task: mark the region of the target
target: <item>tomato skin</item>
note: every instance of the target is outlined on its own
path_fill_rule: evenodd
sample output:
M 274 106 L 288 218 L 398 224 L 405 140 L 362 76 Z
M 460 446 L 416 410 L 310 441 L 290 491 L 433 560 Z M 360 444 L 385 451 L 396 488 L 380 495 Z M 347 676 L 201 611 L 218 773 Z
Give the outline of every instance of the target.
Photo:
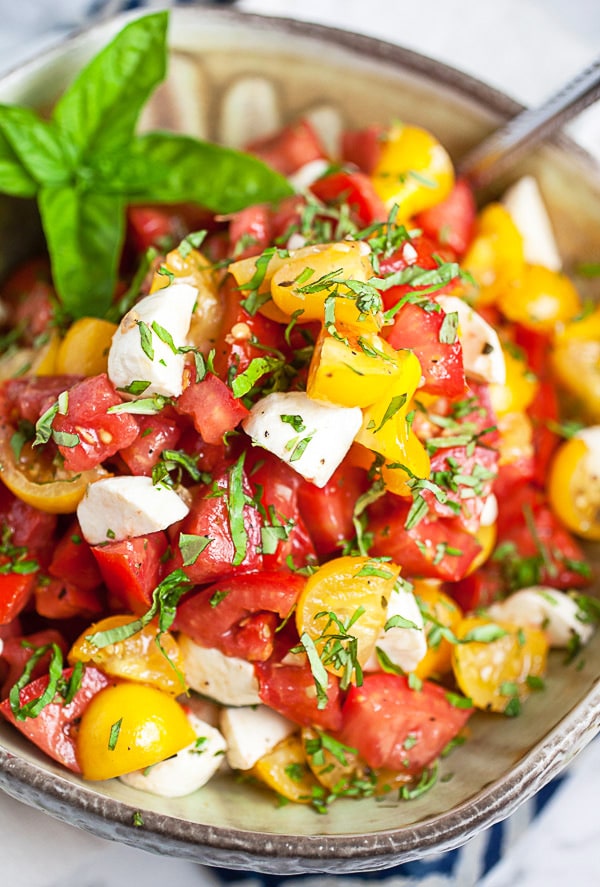
M 261 549 L 261 518 L 257 506 L 246 503 L 243 508 L 243 517 L 246 536 L 246 552 L 240 564 L 233 565 L 237 555 L 230 527 L 227 498 L 229 493 L 229 471 L 226 469 L 214 476 L 212 486 L 198 486 L 190 488 L 191 497 L 190 512 L 180 524 L 179 530 L 181 534 L 208 536 L 211 540 L 210 544 L 199 554 L 194 563 L 183 566 L 183 559 L 179 546 L 179 535 L 175 541 L 173 558 L 170 562 L 171 570 L 181 566 L 194 584 L 206 584 L 233 573 L 261 570 L 263 563 Z M 243 493 L 250 498 L 253 493 L 245 471 L 242 480 Z
M 444 486 L 444 490 L 447 494 L 447 502 L 441 503 L 430 490 L 424 490 L 422 495 L 429 507 L 430 514 L 448 518 L 455 516 L 455 512 L 449 503 L 460 506 L 460 517 L 464 527 L 470 532 L 476 532 L 486 500 L 492 491 L 497 472 L 498 455 L 496 451 L 485 447 L 475 446 L 470 453 L 463 445 L 438 449 L 431 458 L 431 467 L 432 477 L 436 472 L 455 474 L 471 477 L 478 468 L 490 475 L 480 480 L 476 488 L 470 488 L 458 481 L 455 488 L 449 489 Z M 466 497 L 469 492 L 478 493 L 471 497 Z
M 374 189 L 371 179 L 362 172 L 353 172 L 339 171 L 325 176 L 314 182 L 310 187 L 311 192 L 324 203 L 333 205 L 346 204 L 350 207 L 353 217 L 359 225 L 366 226 L 386 219 L 388 214 L 383 202 Z
M 387 495 L 376 504 L 369 517 L 368 529 L 374 536 L 371 554 L 378 557 L 391 557 L 393 562 L 402 565 L 404 576 L 442 579 L 446 581 L 457 581 L 465 576 L 480 547 L 474 536 L 467 532 L 459 518 L 424 519 L 411 529 L 405 530 L 405 523 L 412 503 L 397 497 Z M 447 548 L 459 554 L 447 554 Z
M 8 721 L 12 724 L 48 756 L 76 774 L 81 774 L 76 751 L 76 733 L 79 720 L 93 697 L 101 690 L 110 684 L 111 680 L 95 667 L 85 667 L 79 688 L 71 702 L 67 705 L 59 698 L 45 706 L 36 718 L 28 718 L 22 721 L 14 718 L 8 698 L 0 703 L 0 711 Z M 46 675 L 34 680 L 20 691 L 20 704 L 24 705 L 42 694 L 50 681 Z M 63 671 L 63 679 L 68 681 L 74 669 L 69 668 Z
M 26 547 L 43 567 L 49 562 L 54 544 L 54 535 L 57 523 L 56 516 L 42 512 L 21 500 L 0 483 L 0 525 L 12 528 L 11 543 L 18 547 Z
M 78 520 L 74 520 L 56 544 L 52 558 L 48 567 L 48 573 L 55 578 L 64 580 L 76 584 L 81 590 L 91 590 L 96 588 L 102 583 L 102 578 L 90 546 L 82 536 Z
M 188 596 L 179 604 L 174 628 L 185 633 L 201 646 L 217 648 L 226 655 L 244 658 L 250 661 L 263 661 L 273 654 L 274 633 L 279 620 L 256 618 L 274 614 L 282 619 L 289 614 L 305 584 L 305 578 L 295 574 L 262 571 L 233 575 Z
M 527 411 L 527 415 L 531 418 L 533 427 L 533 446 L 534 454 L 533 477 L 535 483 L 541 488 L 547 484 L 548 470 L 554 454 L 561 440 L 559 435 L 549 427 L 549 423 L 559 423 L 559 407 L 556 387 L 551 381 L 542 379 L 539 384 L 537 392 Z
M 445 311 L 427 311 L 420 305 L 407 303 L 397 313 L 392 326 L 384 330 L 385 336 L 390 345 L 397 349 L 408 348 L 414 351 L 421 366 L 424 382 L 420 389 L 430 394 L 454 397 L 461 395 L 465 390 L 465 378 L 462 347 L 458 337 L 451 343 L 440 341 L 440 331 L 446 317 Z M 392 288 L 390 292 L 400 288 Z
M 450 248 L 455 254 L 457 258 L 461 258 L 465 253 L 473 237 L 476 213 L 476 205 L 472 189 L 466 179 L 457 179 L 452 190 L 446 199 L 436 205 L 417 214 L 414 221 L 416 226 L 421 229 L 426 236 L 434 240 L 443 247 Z
M 230 388 L 218 376 L 208 372 L 204 379 L 199 382 L 191 381 L 177 400 L 177 410 L 186 415 L 190 415 L 197 431 L 207 443 L 217 445 L 222 442 L 223 436 L 226 432 L 233 431 L 236 427 L 249 412 L 240 400 L 234 396 Z
M 484 607 L 505 596 L 506 588 L 498 564 L 488 561 L 479 568 L 457 582 L 447 584 L 444 589 L 457 603 L 463 612 L 471 612 L 480 607 Z
M 305 119 L 301 119 L 277 131 L 276 135 L 253 141 L 246 146 L 246 150 L 257 156 L 265 163 L 284 175 L 291 175 L 306 164 L 314 160 L 326 158 L 326 153 L 312 125 Z
M 362 468 L 342 463 L 327 484 L 322 488 L 318 488 L 306 481 L 300 483 L 298 494 L 299 510 L 305 522 L 319 557 L 324 557 L 333 553 L 340 548 L 341 543 L 354 537 L 355 533 L 353 518 L 355 503 L 368 487 L 367 472 Z
M 445 689 L 427 680 L 423 681 L 421 690 L 410 689 L 407 677 L 385 673 L 376 673 L 366 676 L 361 687 L 351 686 L 342 709 L 343 721 L 340 737 L 342 742 L 357 749 L 364 760 L 373 768 L 383 767 L 416 776 L 437 758 L 445 746 L 464 726 L 472 712 L 473 708 L 457 708 L 448 701 Z
M 183 433 L 181 422 L 171 408 L 166 408 L 156 415 L 150 416 L 138 416 L 139 435 L 129 446 L 121 449 L 119 454 L 133 475 L 151 476 L 153 468 L 160 459 L 162 450 L 176 448 Z
M 81 380 L 82 376 L 66 375 L 53 375 L 49 376 L 23 377 L 9 380 L 4 384 L 5 403 L 3 407 L 7 412 L 7 417 L 12 420 L 14 412 L 17 418 L 21 418 L 35 424 L 42 414 L 57 398 L 60 393 L 71 388 Z
M 11 688 L 21 676 L 27 663 L 37 648 L 55 642 L 65 656 L 67 651 L 67 646 L 61 634 L 55 629 L 45 629 L 26 636 L 19 634 L 8 638 L 4 638 L 2 651 L 0 657 L 5 669 L 2 686 L 0 690 L 0 699 L 7 697 Z M 51 654 L 49 652 L 38 660 L 32 672 L 31 679 L 33 680 L 47 673 Z
M 161 531 L 147 535 L 95 546 L 91 549 L 104 582 L 120 608 L 125 607 L 135 613 L 144 613 L 152 604 L 152 593 L 163 577 L 165 567 L 163 563 L 168 547 L 168 541 L 165 533 Z
M 84 471 L 95 467 L 124 447 L 129 446 L 139 434 L 139 426 L 134 416 L 127 413 L 107 413 L 108 409 L 122 402 L 106 374 L 84 379 L 69 390 L 68 405 L 65 415 L 58 414 L 53 418 L 52 426 L 55 431 L 76 434 L 79 439 L 78 443 L 73 447 L 60 445 L 58 448 L 64 458 L 65 469 L 69 471 Z

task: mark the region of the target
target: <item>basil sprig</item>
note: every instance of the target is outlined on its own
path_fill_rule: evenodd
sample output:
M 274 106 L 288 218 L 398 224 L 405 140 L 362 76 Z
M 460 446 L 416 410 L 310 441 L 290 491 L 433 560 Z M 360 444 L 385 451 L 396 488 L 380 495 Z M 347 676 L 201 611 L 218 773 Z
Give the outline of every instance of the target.
M 112 303 L 125 230 L 125 209 L 128 204 L 193 202 L 215 212 L 230 213 L 253 203 L 275 201 L 292 192 L 286 180 L 255 158 L 227 148 L 172 133 L 158 132 L 135 136 L 135 129 L 141 110 L 166 73 L 168 13 L 163 11 L 136 19 L 125 27 L 79 74 L 59 100 L 48 120 L 28 108 L 0 104 L 0 192 L 23 198 L 37 199 L 50 257 L 54 282 L 65 311 L 73 317 L 106 315 Z

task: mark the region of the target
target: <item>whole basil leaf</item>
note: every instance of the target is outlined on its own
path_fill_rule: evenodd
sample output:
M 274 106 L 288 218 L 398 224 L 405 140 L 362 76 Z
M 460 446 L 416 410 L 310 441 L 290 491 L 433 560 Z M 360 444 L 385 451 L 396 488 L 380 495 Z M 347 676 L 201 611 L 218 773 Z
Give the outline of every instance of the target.
M 69 177 L 70 171 L 59 134 L 54 125 L 43 120 L 31 109 L 17 106 L 0 105 L 0 133 L 18 158 L 22 166 L 38 183 L 54 185 L 65 182 Z
M 236 211 L 254 203 L 275 202 L 294 192 L 287 179 L 267 166 L 257 158 L 234 149 L 198 140 L 188 136 L 162 132 L 153 132 L 139 137 L 131 147 L 128 157 L 122 159 L 120 177 L 112 182 L 114 186 L 132 202 L 180 202 L 191 201 L 216 212 L 227 213 Z
M 146 16 L 130 23 L 98 54 L 85 66 L 55 106 L 53 118 L 69 141 L 74 162 L 88 161 L 91 155 L 121 148 L 131 140 L 139 114 L 154 88 L 164 79 L 166 68 L 166 40 L 168 13 L 164 11 Z
M 38 201 L 42 223 L 52 261 L 53 278 L 65 310 L 74 317 L 90 315 L 103 316 L 113 301 L 118 265 L 124 238 L 125 218 L 125 202 L 121 197 L 70 186 L 59 186 L 40 190 Z
M 23 166 L 19 158 L 0 129 L 0 192 L 17 197 L 27 198 L 34 197 L 38 189 L 38 184 Z

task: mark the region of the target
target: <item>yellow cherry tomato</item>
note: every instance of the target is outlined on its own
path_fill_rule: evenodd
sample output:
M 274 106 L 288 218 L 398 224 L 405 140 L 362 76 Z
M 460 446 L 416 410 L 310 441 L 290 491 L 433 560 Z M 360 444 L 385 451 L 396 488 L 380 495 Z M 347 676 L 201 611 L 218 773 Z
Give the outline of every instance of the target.
M 313 643 L 325 668 L 333 673 L 343 676 L 347 684 L 353 678 L 356 660 L 362 667 L 370 657 L 386 621 L 387 604 L 401 569 L 396 565 L 359 556 L 346 556 L 326 562 L 309 578 L 296 606 L 296 624 L 300 637 L 306 633 Z M 353 644 L 356 648 L 355 658 L 352 653 Z
M 165 270 L 175 276 L 174 282 L 187 283 L 197 288 L 198 295 L 191 321 L 188 337 L 189 341 L 203 352 L 210 350 L 218 335 L 223 314 L 223 304 L 218 291 L 218 280 L 209 260 L 197 249 L 191 248 L 185 240 L 182 245 L 168 253 L 163 264 Z M 170 282 L 170 274 L 160 273 L 160 268 L 153 276 L 150 291 L 152 293 L 168 286 Z
M 379 160 L 371 175 L 375 190 L 390 210 L 394 204 L 399 207 L 398 218 L 404 220 L 442 201 L 449 195 L 454 183 L 453 164 L 446 150 L 430 132 L 415 126 L 396 124 L 390 128 L 383 143 Z
M 517 322 L 530 329 L 551 334 L 558 325 L 570 320 L 581 312 L 581 300 L 572 282 L 563 274 L 539 265 L 526 265 L 522 274 L 498 294 L 497 305 L 509 320 Z
M 466 572 L 466 575 L 470 575 L 480 568 L 489 558 L 492 554 L 495 548 L 497 539 L 497 527 L 495 523 L 488 525 L 480 525 L 474 535 L 481 548 L 469 567 Z
M 518 349 L 510 347 L 503 347 L 504 360 L 506 368 L 506 380 L 504 384 L 493 383 L 489 385 L 489 392 L 493 408 L 497 416 L 512 412 L 525 411 L 533 400 L 539 387 L 539 383 L 536 377 L 529 368 L 524 354 Z
M 277 322 L 285 324 L 289 323 L 289 318 L 273 301 L 271 297 L 271 281 L 274 273 L 292 257 L 298 255 L 303 252 L 308 255 L 315 252 L 315 247 L 308 247 L 297 250 L 273 250 L 266 254 L 244 258 L 232 263 L 228 267 L 228 271 L 234 278 L 245 298 L 252 293 L 262 302 L 257 310 L 261 314 Z
M 524 271 L 525 263 L 522 237 L 509 212 L 500 203 L 492 203 L 487 205 L 479 215 L 476 223 L 474 237 L 462 263 L 463 268 L 473 276 L 477 287 L 468 294 L 476 306 L 493 304 L 502 292 L 515 281 L 519 280 Z
M 577 398 L 579 409 L 589 421 L 600 421 L 600 307 L 589 314 L 560 326 L 554 341 L 551 360 L 554 373 L 560 385 L 573 397 Z
M 14 430 L 0 418 L 0 479 L 11 492 L 24 502 L 48 513 L 65 514 L 75 512 L 89 484 L 102 477 L 108 477 L 109 473 L 99 466 L 80 473 L 69 472 L 49 462 L 45 455 L 32 449 L 31 442 L 27 442 L 22 446 L 17 460 L 10 443 Z
M 530 680 L 542 677 L 545 672 L 548 649 L 548 641 L 544 631 L 538 628 L 522 627 L 503 621 L 491 621 L 483 617 L 465 617 L 456 627 L 455 633 L 460 642 L 453 646 L 452 661 L 455 678 L 462 692 L 471 699 L 476 707 L 485 710 L 516 715 L 520 703 L 530 694 Z
M 380 311 L 365 311 L 360 299 L 347 282 L 363 283 L 373 276 L 371 262 L 362 242 L 343 241 L 326 246 L 307 255 L 303 254 L 291 258 L 274 273 L 271 282 L 271 293 L 274 303 L 288 318 L 298 311 L 302 312 L 299 316 L 300 321 L 318 320 L 343 327 L 353 328 L 360 332 L 369 331 L 377 332 L 381 326 L 382 318 Z
M 171 696 L 154 687 L 126 682 L 105 688 L 93 697 L 82 716 L 77 736 L 77 756 L 84 778 L 92 780 L 105 780 L 153 765 L 172 756 L 195 741 L 196 736 L 182 706 Z
M 177 642 L 173 636 L 166 632 L 161 634 L 157 644 L 158 628 L 154 622 L 150 623 L 130 637 L 103 647 L 98 647 L 87 638 L 93 634 L 109 631 L 132 622 L 135 617 L 131 615 L 114 615 L 106 618 L 86 629 L 74 643 L 68 655 L 69 662 L 73 663 L 77 661 L 92 662 L 108 675 L 152 685 L 165 692 L 176 695 L 186 690 L 183 674 L 183 661 Z
M 364 407 L 384 399 L 395 384 L 399 384 L 402 367 L 397 358 L 398 352 L 376 334 L 366 332 L 362 335 L 353 334 L 333 336 L 324 327 L 317 340 L 310 366 L 307 384 L 307 393 L 313 399 L 326 401 L 349 407 L 355 406 Z
M 117 329 L 117 325 L 102 319 L 91 317 L 77 319 L 70 327 L 60 345 L 56 360 L 56 372 L 60 374 L 71 374 L 89 376 L 97 375 L 106 371 L 108 362 L 108 354 L 113 336 Z
M 271 751 L 258 760 L 250 772 L 275 791 L 282 797 L 298 803 L 311 803 L 319 786 L 307 763 L 303 742 L 298 734 L 293 734 L 282 741 Z
M 448 639 L 443 636 L 440 627 L 446 628 L 454 631 L 462 617 L 461 609 L 453 599 L 442 590 L 440 580 L 417 580 L 414 584 L 414 591 L 423 614 L 427 641 L 427 652 L 415 669 L 416 675 L 423 680 L 430 677 L 443 675 L 450 671 L 452 666 L 452 645 Z
M 600 427 L 595 426 L 561 444 L 554 457 L 550 466 L 547 489 L 550 503 L 555 513 L 568 528 L 578 535 L 591 540 L 600 540 Z M 597 446 L 593 447 L 589 444 L 595 441 Z
M 500 436 L 498 447 L 500 465 L 513 464 L 519 461 L 526 462 L 534 456 L 533 439 L 533 424 L 525 412 L 510 412 L 500 416 L 497 422 L 497 426 Z
M 384 462 L 381 468 L 381 474 L 386 490 L 401 496 L 411 495 L 410 481 L 415 477 L 420 478 L 428 478 L 430 471 L 430 458 L 423 444 L 413 431 L 409 430 L 406 440 L 400 439 L 397 454 L 398 458 L 393 461 Z M 409 468 L 408 473 L 403 466 Z

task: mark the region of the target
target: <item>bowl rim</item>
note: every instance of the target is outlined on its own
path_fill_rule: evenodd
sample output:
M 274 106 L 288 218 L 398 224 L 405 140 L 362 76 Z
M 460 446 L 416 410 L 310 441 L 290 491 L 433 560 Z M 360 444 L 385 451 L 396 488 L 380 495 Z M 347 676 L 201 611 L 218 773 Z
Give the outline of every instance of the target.
M 600 729 L 597 714 L 600 709 L 600 676 L 584 697 L 510 771 L 446 813 L 430 816 L 409 825 L 359 836 L 353 833 L 296 835 L 250 831 L 182 820 L 170 815 L 144 809 L 143 802 L 138 806 L 100 794 L 93 787 L 71 782 L 67 775 L 56 774 L 35 761 L 13 754 L 0 743 L 0 789 L 16 799 L 99 836 L 157 853 L 164 852 L 200 863 L 281 875 L 283 862 L 286 874 L 328 872 L 337 874 L 382 869 L 462 845 L 480 831 L 504 819 L 562 769 Z M 523 104 L 467 73 L 405 47 L 373 37 L 330 26 L 278 16 L 186 5 L 169 8 L 171 16 L 201 15 L 220 23 L 236 23 L 257 31 L 288 34 L 327 42 L 366 58 L 372 58 L 432 81 L 440 79 L 449 90 L 494 114 L 500 123 L 524 108 Z M 148 14 L 148 9 L 123 12 L 80 28 L 55 45 L 11 68 L 0 79 L 0 86 L 15 77 L 28 77 L 85 40 L 116 30 L 134 18 Z M 580 145 L 561 132 L 547 142 L 585 168 L 585 174 L 600 177 L 600 164 Z M 134 826 L 134 814 L 142 811 L 143 828 Z M 579 739 L 573 743 L 573 732 L 576 725 Z

